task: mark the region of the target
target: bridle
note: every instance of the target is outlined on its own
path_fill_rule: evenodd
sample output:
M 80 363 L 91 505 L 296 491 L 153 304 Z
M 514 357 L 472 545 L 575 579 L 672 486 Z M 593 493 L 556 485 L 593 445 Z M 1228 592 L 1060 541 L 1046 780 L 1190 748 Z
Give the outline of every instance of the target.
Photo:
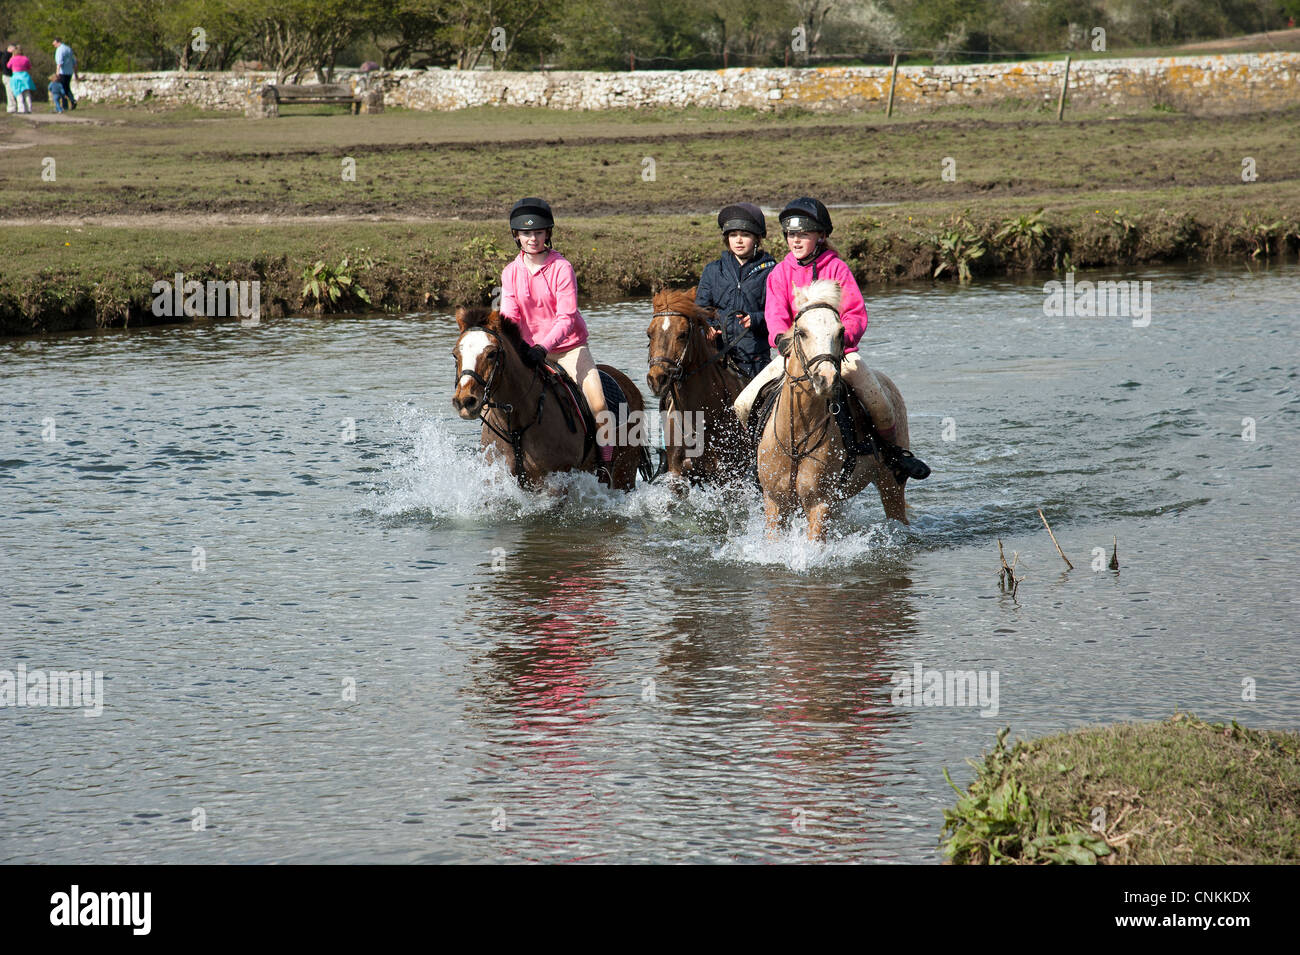
M 702 361 L 693 368 L 685 367 L 697 338 L 703 338 L 702 331 L 692 316 L 679 311 L 660 311 L 652 313 L 652 319 L 664 317 L 682 317 L 687 320 L 689 331 L 687 341 L 680 358 L 676 359 L 666 356 L 652 356 L 649 360 L 649 366 L 663 365 L 668 367 L 668 382 L 660 396 L 665 392 L 673 393 L 674 399 L 680 403 L 680 396 L 676 393 L 679 385 L 726 356 L 739 342 L 743 334 L 729 341 L 714 355 Z
M 783 447 L 778 432 L 774 426 L 772 434 L 778 448 L 791 459 L 789 497 L 794 498 L 799 466 L 803 458 L 812 457 L 814 452 L 829 440 L 830 424 L 841 412 L 841 407 L 836 398 L 842 386 L 841 371 L 843 356 L 827 352 L 808 358 L 800 342 L 799 336 L 790 335 L 796 358 L 802 367 L 802 374 L 795 376 L 786 373 L 787 380 L 796 388 L 800 382 L 811 382 L 812 370 L 820 362 L 830 362 L 834 367 L 835 373 L 827 415 L 815 428 L 811 429 L 797 442 L 794 437 L 794 401 L 789 401 L 789 426 L 790 448 Z M 791 325 L 792 332 L 802 316 L 807 312 L 818 309 L 827 309 L 835 313 L 837 320 L 840 316 L 839 310 L 833 306 L 825 303 L 812 303 L 801 308 L 795 315 Z M 779 391 L 772 413 L 774 419 L 781 397 Z
M 835 374 L 832 386 L 833 392 L 840 387 L 843 355 L 829 352 L 817 354 L 810 359 L 805 353 L 799 336 L 791 334 L 792 343 L 795 354 L 803 369 L 802 374 L 798 376 L 787 376 L 792 382 L 811 381 L 812 369 L 821 362 L 829 362 L 834 366 Z M 840 320 L 839 310 L 829 304 L 821 303 L 815 303 L 803 306 L 796 314 L 791 324 L 792 331 L 803 315 L 810 311 L 821 309 L 831 310 Z M 833 407 L 832 414 L 839 412 Z
M 522 484 L 524 477 L 522 443 L 524 433 L 541 421 L 546 392 L 545 381 L 540 389 L 536 409 L 532 420 L 521 427 L 510 427 L 515 408 L 510 404 L 493 401 L 491 397 L 492 388 L 503 365 L 506 344 L 498 332 L 484 326 L 475 326 L 493 338 L 497 346 L 493 354 L 491 367 L 486 379 L 473 369 L 461 370 L 456 381 L 467 375 L 483 387 L 483 398 L 476 416 L 489 430 L 511 445 L 514 455 L 515 473 Z M 496 425 L 486 414 L 490 409 L 498 411 L 505 417 L 504 430 Z M 542 369 L 539 365 L 534 371 L 533 380 L 524 393 L 529 394 L 541 378 Z

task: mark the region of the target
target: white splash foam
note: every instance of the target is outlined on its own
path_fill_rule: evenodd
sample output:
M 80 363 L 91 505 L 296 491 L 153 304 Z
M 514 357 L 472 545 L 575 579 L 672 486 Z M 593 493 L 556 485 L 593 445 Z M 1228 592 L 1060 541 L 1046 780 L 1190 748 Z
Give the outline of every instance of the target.
M 481 454 L 476 439 L 461 422 L 444 420 L 416 407 L 396 407 L 392 427 L 400 450 L 369 494 L 365 510 L 380 517 L 417 517 L 443 521 L 465 520 L 487 523 L 540 517 L 565 526 L 583 526 L 616 520 L 644 528 L 640 546 L 653 550 L 668 550 L 684 559 L 784 567 L 801 574 L 829 568 L 840 571 L 853 564 L 898 557 L 908 534 L 882 518 L 863 497 L 850 502 L 824 542 L 808 542 L 803 520 L 796 521 L 773 541 L 767 540 L 761 496 L 754 488 L 696 487 L 680 498 L 667 481 L 639 485 L 629 494 L 607 489 L 588 473 L 556 474 L 547 484 L 555 493 L 524 491 L 501 463 L 489 463 Z

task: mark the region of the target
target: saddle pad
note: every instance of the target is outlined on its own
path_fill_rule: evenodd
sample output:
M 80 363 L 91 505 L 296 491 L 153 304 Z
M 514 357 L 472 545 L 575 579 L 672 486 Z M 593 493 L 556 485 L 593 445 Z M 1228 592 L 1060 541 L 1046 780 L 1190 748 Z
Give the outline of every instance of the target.
M 751 414 L 751 421 L 754 447 L 756 447 L 764 432 L 767 422 L 786 376 L 782 375 L 763 386 L 756 397 Z
M 607 407 L 617 415 L 619 404 L 627 404 L 627 399 L 617 381 L 605 371 L 601 370 L 599 372 Z

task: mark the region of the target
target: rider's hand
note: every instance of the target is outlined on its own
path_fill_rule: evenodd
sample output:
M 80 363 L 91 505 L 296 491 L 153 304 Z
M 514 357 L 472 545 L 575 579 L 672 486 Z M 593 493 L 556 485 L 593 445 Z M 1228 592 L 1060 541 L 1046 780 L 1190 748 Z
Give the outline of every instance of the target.
M 722 336 L 722 330 L 716 327 L 710 326 L 707 331 L 707 337 L 710 342 L 717 342 Z
M 751 318 L 748 314 L 743 313 L 739 314 L 740 324 L 747 329 L 751 327 Z
M 530 367 L 539 368 L 545 363 L 547 352 L 545 348 L 539 345 L 532 345 L 528 351 L 525 360 Z

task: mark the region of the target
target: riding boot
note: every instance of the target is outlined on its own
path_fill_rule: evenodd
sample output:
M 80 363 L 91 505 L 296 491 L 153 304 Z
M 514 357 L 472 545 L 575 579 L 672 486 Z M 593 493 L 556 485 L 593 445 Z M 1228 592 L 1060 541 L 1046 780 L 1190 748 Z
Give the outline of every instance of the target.
M 911 451 L 883 439 L 878 442 L 882 458 L 900 483 L 906 478 L 911 478 L 915 480 L 925 480 L 931 473 L 931 468 L 920 459 L 914 456 Z
M 597 445 L 598 459 L 596 474 L 598 482 L 608 487 L 612 487 L 612 466 L 614 447 L 609 445 Z

